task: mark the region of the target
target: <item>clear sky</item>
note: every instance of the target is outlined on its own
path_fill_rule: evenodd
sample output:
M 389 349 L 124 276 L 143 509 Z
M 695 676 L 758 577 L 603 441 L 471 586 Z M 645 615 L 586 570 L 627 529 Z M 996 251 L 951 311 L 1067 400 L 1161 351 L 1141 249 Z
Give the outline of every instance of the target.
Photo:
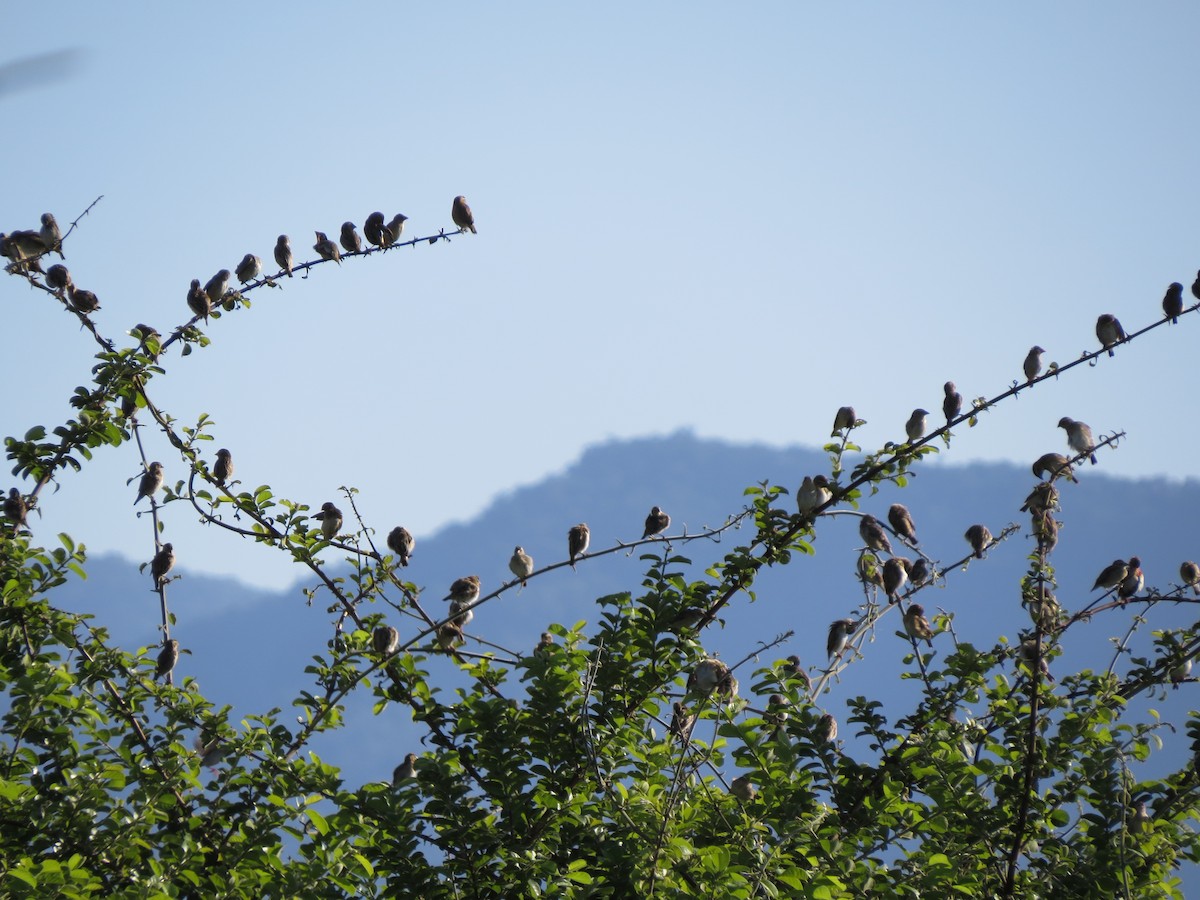
M 402 523 L 420 537 L 478 512 L 498 493 L 562 469 L 590 443 L 692 427 L 699 435 L 778 445 L 823 443 L 837 406 L 850 403 L 869 421 L 860 438 L 867 447 L 898 438 L 913 407 L 940 410 L 943 382 L 952 378 L 966 397 L 996 394 L 1017 378 L 1032 343 L 1061 363 L 1095 347 L 1095 316 L 1111 311 L 1132 331 L 1156 319 L 1169 281 L 1191 283 L 1200 265 L 1196 220 L 1199 87 L 1194 60 L 1200 10 L 1194 3 L 918 4 L 274 4 L 114 5 L 69 2 L 5 18 L 0 65 L 45 52 L 76 49 L 75 65 L 50 84 L 4 82 L 0 231 L 34 227 L 47 209 L 65 226 L 98 195 L 105 195 L 65 248 L 75 283 L 100 295 L 99 328 L 116 338 L 142 320 L 164 332 L 187 319 L 186 288 L 253 252 L 269 261 L 276 235 L 287 232 L 304 259 L 314 235 L 377 210 L 407 213 L 412 235 L 450 228 L 450 199 L 466 194 L 480 234 L 319 269 L 211 326 L 212 346 L 183 360 L 173 351 L 151 393 L 183 424 L 210 413 L 216 447 L 231 448 L 242 480 L 317 507 L 345 483 L 362 488 L 361 509 L 381 531 Z M 1200 317 L 1195 315 L 1003 406 L 960 434 L 938 464 L 1032 459 L 1065 446 L 1060 415 L 1130 435 L 1100 466 L 1113 475 L 1200 477 L 1200 430 L 1191 397 Z M 86 383 L 96 347 L 67 315 L 16 279 L 0 279 L 6 379 L 0 434 L 65 421 L 73 387 Z M 139 460 L 130 444 L 65 479 L 33 526 L 43 540 L 63 529 L 96 550 L 151 558 L 149 523 L 131 512 Z M 278 586 L 297 574 L 283 557 L 199 528 L 182 504 L 165 513 L 181 564 Z M 146 432 L 152 458 L 164 459 L 169 483 L 186 475 L 160 435 Z

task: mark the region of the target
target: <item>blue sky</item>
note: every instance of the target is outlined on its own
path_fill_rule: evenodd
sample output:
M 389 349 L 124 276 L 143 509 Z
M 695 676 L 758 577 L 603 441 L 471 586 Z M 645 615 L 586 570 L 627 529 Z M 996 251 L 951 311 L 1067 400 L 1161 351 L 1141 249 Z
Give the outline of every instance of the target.
M 1095 316 L 1111 311 L 1132 331 L 1156 319 L 1169 281 L 1192 282 L 1200 263 L 1193 210 L 1200 185 L 1193 41 L 1200 18 L 1195 4 L 901 5 L 716 4 L 272 6 L 222 4 L 125 8 L 66 2 L 48 16 L 6 20 L 0 62 L 76 47 L 78 64 L 60 81 L 0 94 L 7 135 L 0 149 L 0 231 L 34 226 L 47 209 L 65 226 L 99 194 L 105 196 L 65 248 L 74 281 L 100 295 L 99 328 L 115 338 L 142 320 L 165 332 L 187 318 L 186 287 L 253 252 L 269 260 L 276 235 L 287 232 L 303 259 L 316 228 L 331 233 L 377 209 L 408 214 L 410 234 L 450 229 L 450 199 L 468 196 L 480 234 L 319 269 L 211 326 L 212 347 L 185 359 L 169 355 L 154 398 L 183 423 L 211 414 L 216 447 L 230 447 L 246 488 L 260 484 L 316 508 L 346 483 L 361 488 L 360 508 L 381 532 L 402 523 L 420 537 L 478 512 L 498 493 L 564 469 L 588 444 L 691 427 L 700 435 L 778 445 L 823 443 L 837 406 L 851 403 L 866 420 L 864 447 L 899 438 L 914 406 L 937 411 L 948 378 L 968 397 L 996 394 L 1014 380 L 1032 343 L 1062 364 L 1095 347 Z M 1101 458 L 1105 473 L 1200 477 L 1200 425 L 1181 396 L 1194 382 L 1195 315 L 992 411 L 935 464 L 1032 459 L 1066 444 L 1055 424 L 1064 414 L 1130 437 Z M 0 282 L 9 387 L 0 415 L 3 435 L 65 420 L 71 390 L 87 381 L 95 346 L 68 316 L 11 277 Z M 150 559 L 150 524 L 131 513 L 139 461 L 131 444 L 68 476 L 33 524 L 40 537 L 66 530 L 91 548 Z M 295 576 L 287 560 L 199 527 L 179 505 L 164 514 L 181 564 L 276 586 Z M 159 434 L 144 435 L 171 482 L 186 475 Z

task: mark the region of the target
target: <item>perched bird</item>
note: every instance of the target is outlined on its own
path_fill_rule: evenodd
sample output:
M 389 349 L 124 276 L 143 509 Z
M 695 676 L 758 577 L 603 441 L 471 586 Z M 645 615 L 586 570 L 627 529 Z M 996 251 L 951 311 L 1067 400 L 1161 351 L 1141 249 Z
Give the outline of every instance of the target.
M 1058 423 L 1058 427 L 1065 429 L 1069 447 L 1078 454 L 1088 454 L 1093 465 L 1098 462 L 1093 451 L 1095 447 L 1093 436 L 1090 427 L 1084 423 L 1072 419 L 1068 417 L 1062 417 Z
M 14 524 L 14 533 L 23 527 L 28 531 L 30 530 L 27 522 L 28 504 L 22 493 L 17 487 L 13 487 L 4 501 L 3 510 L 5 518 Z
M 329 239 L 325 233 L 319 231 L 315 231 L 316 239 L 313 249 L 322 259 L 335 261 L 340 267 L 341 254 L 340 249 L 336 243 Z
M 569 529 L 568 538 L 569 560 L 573 571 L 575 568 L 575 562 L 587 551 L 590 541 L 590 532 L 587 524 L 581 523 Z
M 805 692 L 811 691 L 811 680 L 807 672 L 801 665 L 798 655 L 790 655 L 786 660 L 783 671 L 785 677 L 799 680 L 803 686 Z
M 62 236 L 58 225 L 54 216 L 48 212 L 41 215 L 41 228 L 39 232 L 39 236 L 47 251 L 57 252 L 61 258 L 66 258 L 62 252 Z
M 363 248 L 362 238 L 357 234 L 355 223 L 348 221 L 342 224 L 340 234 L 340 243 L 342 248 L 348 253 L 354 253 L 361 252 Z
M 815 735 L 818 743 L 831 743 L 836 740 L 838 733 L 838 727 L 836 719 L 830 714 L 826 713 L 820 717 L 817 724 Z
M 22 230 L 7 235 L 7 240 L 3 242 L 5 247 L 4 254 L 16 263 L 34 259 L 46 253 L 49 249 L 37 232 Z
M 1051 683 L 1055 682 L 1054 676 L 1050 673 L 1047 660 L 1043 654 L 1039 658 L 1037 642 L 1031 638 L 1022 641 L 1019 650 L 1020 657 L 1025 666 L 1032 671 L 1036 662 L 1040 673 Z
M 1048 511 L 1034 516 L 1032 522 L 1033 535 L 1038 539 L 1043 550 L 1047 553 L 1051 552 L 1056 548 L 1058 537 L 1058 523 Z
M 889 508 L 888 519 L 894 532 L 912 545 L 918 544 L 914 523 L 910 513 L 904 505 L 896 503 Z
M 477 233 L 472 212 L 469 207 L 464 196 L 460 195 L 455 197 L 452 206 L 452 219 L 455 225 L 459 227 L 460 232 L 469 230 L 473 233 Z
M 161 463 L 156 461 L 151 463 L 140 479 L 137 496 L 134 501 L 135 505 L 144 497 L 151 497 L 162 486 L 164 478 L 164 471 Z
M 1200 300 L 1200 272 L 1198 272 L 1197 279 L 1193 283 L 1191 287 L 1191 294 L 1198 300 Z
M 288 235 L 282 234 L 278 236 L 277 243 L 274 249 L 274 257 L 281 270 L 285 272 L 288 277 L 293 277 L 292 269 L 294 260 L 293 254 L 291 249 Z
M 883 588 L 883 579 L 881 567 L 879 560 L 872 552 L 861 552 L 857 562 L 857 569 L 858 575 L 865 585 L 872 585 Z
M 983 559 L 983 551 L 988 544 L 992 541 L 992 535 L 985 525 L 979 524 L 975 524 L 968 528 L 964 536 L 971 546 L 974 552 L 976 558 Z
M 928 411 L 919 408 L 914 410 L 912 414 L 906 423 L 905 428 L 909 442 L 913 443 L 920 440 L 926 433 Z
M 920 604 L 912 603 L 904 614 L 903 618 L 904 628 L 907 634 L 914 640 L 925 640 L 931 648 L 933 631 L 929 622 L 924 613 L 924 608 Z
M 889 554 L 893 552 L 888 536 L 882 525 L 871 515 L 867 514 L 860 519 L 859 530 L 861 538 L 870 549 L 877 551 L 885 551 Z
M 1046 350 L 1036 345 L 1031 348 L 1024 361 L 1023 366 L 1024 373 L 1028 382 L 1032 382 L 1040 374 L 1042 366 L 1042 356 Z
M 1139 557 L 1133 556 L 1128 560 L 1126 574 L 1117 587 L 1117 596 L 1123 603 L 1134 597 L 1144 589 L 1144 575 Z
M 364 224 L 364 235 L 369 243 L 375 246 L 381 247 L 385 245 L 382 230 L 384 226 L 385 218 L 383 213 L 378 211 L 369 215 Z
M 205 290 L 212 305 L 216 305 L 221 302 L 227 290 L 231 274 L 228 269 L 221 269 L 205 284 Z
M 415 540 L 412 534 L 405 528 L 400 525 L 391 530 L 387 538 L 387 545 L 397 556 L 401 566 L 407 567 L 415 547 Z
M 522 549 L 518 544 L 515 548 L 512 556 L 509 561 L 509 566 L 510 570 L 516 577 L 520 579 L 522 587 L 527 586 L 527 578 L 531 575 L 534 570 L 534 562 L 531 556 Z
M 827 658 L 831 660 L 846 648 L 849 638 L 855 631 L 858 623 L 850 619 L 841 619 L 833 621 L 829 628 L 827 639 Z
M 1180 567 L 1180 577 L 1184 585 L 1192 587 L 1195 594 L 1200 597 L 1200 565 L 1192 561 L 1184 561 Z
M 1109 356 L 1113 357 L 1116 353 L 1110 348 L 1126 339 L 1126 335 L 1119 321 L 1116 317 L 1111 314 L 1106 313 L 1099 316 L 1095 328 L 1097 337 L 1103 348 L 1107 350 Z
M 467 605 L 474 603 L 480 596 L 481 583 L 478 575 L 470 575 L 455 579 L 450 588 L 449 599 Z
M 214 479 L 223 486 L 233 474 L 234 468 L 231 453 L 228 449 L 218 449 L 216 456 L 216 460 L 212 471 Z
M 1192 658 L 1189 656 L 1180 663 L 1169 670 L 1168 676 L 1174 688 L 1178 690 L 1178 686 L 1189 678 L 1192 668 Z
M 415 765 L 417 758 L 416 754 L 410 752 L 405 757 L 403 762 L 394 769 L 392 783 L 394 787 L 399 786 L 406 781 L 415 780 L 417 776 Z
M 205 289 L 201 287 L 199 279 L 192 279 L 186 298 L 187 305 L 195 316 L 204 318 L 206 325 L 212 308 L 212 302 Z
M 176 563 L 172 543 L 165 543 L 152 559 L 151 566 L 151 574 L 156 586 L 160 585 L 166 580 L 166 576 Z
M 891 602 L 899 602 L 899 592 L 908 581 L 908 575 L 902 559 L 895 557 L 891 557 L 883 565 L 882 570 L 884 590 Z
M 751 802 L 757 795 L 757 790 L 751 781 L 749 775 L 742 775 L 733 779 L 730 785 L 730 793 L 743 802 Z
M 1099 588 L 1108 590 L 1118 587 L 1127 578 L 1129 566 L 1127 562 L 1121 559 L 1116 559 L 1101 571 L 1093 585 L 1093 591 Z
M 1147 809 L 1146 801 L 1140 800 L 1135 803 L 1130 818 L 1130 831 L 1141 833 L 1147 830 L 1151 817 Z
M 961 394 L 957 392 L 955 384 L 951 381 L 944 383 L 944 391 L 945 395 L 943 403 L 943 410 L 946 420 L 947 425 L 961 414 L 963 399 Z
M 179 642 L 174 639 L 166 639 L 157 658 L 154 679 L 164 678 L 170 675 L 179 659 Z
M 668 733 L 672 735 L 686 739 L 690 734 L 696 720 L 696 716 L 687 712 L 686 708 L 682 702 L 678 701 L 673 703 L 671 721 L 668 728 Z
M 450 622 L 461 630 L 473 620 L 474 616 L 474 611 L 470 603 L 459 599 L 453 599 L 449 601 L 448 610 L 448 616 Z
M 441 649 L 448 652 L 465 642 L 465 638 L 461 629 L 458 625 L 453 622 L 446 622 L 438 628 L 436 635 L 437 643 Z
M 660 534 L 668 528 L 670 523 L 670 516 L 658 506 L 653 506 L 645 521 L 643 539 Z
M 687 692 L 708 696 L 714 692 L 723 696 L 737 696 L 738 683 L 729 667 L 719 659 L 709 657 L 700 661 L 690 675 L 687 684 Z
M 78 289 L 72 284 L 68 287 L 67 292 L 72 307 L 78 312 L 85 314 L 97 311 L 100 307 L 97 295 L 93 292 L 88 290 Z
M 1030 493 L 1021 507 L 1021 511 L 1029 512 L 1035 519 L 1058 506 L 1059 499 L 1058 489 L 1050 482 L 1039 482 Z
M 322 523 L 322 533 L 325 541 L 332 541 L 340 531 L 343 523 L 343 513 L 331 502 L 326 502 L 321 505 L 321 510 L 315 514 L 314 518 Z
M 549 648 L 555 645 L 554 637 L 552 633 L 548 632 L 543 632 L 540 637 L 538 644 L 534 647 L 534 653 L 536 654 L 545 652 Z
M 1182 294 L 1183 284 L 1176 282 L 1172 282 L 1167 289 L 1162 302 L 1162 306 L 1165 316 L 1171 320 L 1171 324 L 1177 324 L 1178 316 L 1183 312 L 1184 302 Z
M 399 645 L 399 631 L 391 625 L 380 625 L 373 630 L 372 637 L 372 644 L 375 651 L 378 655 L 385 657 L 391 656 L 397 649 Z
M 852 406 L 843 406 L 838 409 L 835 415 L 831 437 L 835 437 L 844 431 L 853 427 L 855 422 L 857 421 L 855 411 Z
M 162 335 L 154 328 L 144 323 L 139 323 L 131 330 L 131 334 L 139 339 L 139 349 L 156 360 L 161 351 Z
M 805 476 L 796 494 L 798 508 L 801 514 L 808 515 L 817 509 L 823 506 L 832 499 L 832 492 L 829 487 L 829 482 L 823 474 L 815 476 Z
M 928 562 L 924 557 L 918 557 L 912 565 L 908 573 L 909 580 L 914 586 L 922 584 L 929 578 L 931 574 Z
M 408 217 L 402 214 L 396 214 L 390 222 L 382 228 L 381 236 L 384 242 L 384 246 L 390 246 L 398 242 L 404 230 L 404 224 Z
M 1033 474 L 1039 479 L 1048 474 L 1051 482 L 1058 477 L 1065 477 L 1074 483 L 1078 483 L 1068 458 L 1061 454 L 1055 453 L 1047 453 L 1037 459 L 1032 467 Z
M 240 283 L 245 284 L 258 278 L 262 270 L 262 262 L 260 258 L 253 254 L 247 253 L 235 269 L 235 273 Z
M 56 264 L 49 267 L 45 274 L 45 280 L 47 285 L 60 293 L 60 295 L 73 286 L 69 271 L 63 264 Z

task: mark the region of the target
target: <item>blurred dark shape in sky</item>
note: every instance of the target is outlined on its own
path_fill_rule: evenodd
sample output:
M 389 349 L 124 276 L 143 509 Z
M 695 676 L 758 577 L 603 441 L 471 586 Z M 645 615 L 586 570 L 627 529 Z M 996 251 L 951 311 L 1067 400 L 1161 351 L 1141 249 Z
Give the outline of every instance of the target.
M 85 52 L 77 48 L 70 48 L 31 56 L 0 64 L 0 97 L 20 90 L 46 86 L 74 75 L 81 67 Z

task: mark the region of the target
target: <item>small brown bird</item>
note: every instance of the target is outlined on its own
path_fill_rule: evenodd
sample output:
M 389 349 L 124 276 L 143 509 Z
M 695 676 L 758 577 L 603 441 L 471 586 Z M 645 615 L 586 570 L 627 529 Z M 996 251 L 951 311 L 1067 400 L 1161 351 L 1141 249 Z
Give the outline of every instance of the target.
M 698 663 L 690 675 L 687 684 L 687 692 L 707 696 L 715 692 L 720 695 L 732 697 L 737 695 L 737 680 L 727 665 L 717 658 L 709 657 Z
M 1128 560 L 1126 574 L 1117 587 L 1117 595 L 1122 604 L 1134 597 L 1144 589 L 1144 574 L 1141 568 L 1140 557 L 1134 556 Z
M 913 640 L 925 640 L 930 647 L 932 647 L 932 637 L 934 633 L 928 620 L 925 615 L 923 605 L 912 603 L 904 614 L 903 619 L 905 631 Z
M 227 449 L 218 449 L 216 456 L 216 460 L 213 467 L 213 477 L 222 487 L 231 478 L 234 472 L 234 465 L 232 459 L 231 452 Z
M 1054 676 L 1050 673 L 1047 660 L 1043 654 L 1039 659 L 1037 649 L 1037 642 L 1032 639 L 1025 639 L 1019 647 L 1019 653 L 1021 660 L 1028 669 L 1032 670 L 1036 660 L 1041 674 L 1051 683 L 1055 682 Z
M 1180 663 L 1169 670 L 1168 677 L 1172 684 L 1174 689 L 1178 689 L 1178 685 L 1188 680 L 1191 672 L 1193 663 L 1190 655 Z
M 895 533 L 912 545 L 918 545 L 918 541 L 913 520 L 909 511 L 904 505 L 896 503 L 889 508 L 888 519 Z
M 417 760 L 416 754 L 412 753 L 408 753 L 405 757 L 403 762 L 394 769 L 393 774 L 393 787 L 397 787 L 408 781 L 417 779 L 417 774 L 415 764 Z
M 1176 282 L 1172 282 L 1167 289 L 1162 302 L 1162 306 L 1165 317 L 1170 319 L 1172 325 L 1177 323 L 1178 317 L 1182 312 L 1184 307 L 1183 292 L 1183 284 Z
M 325 233 L 315 230 L 316 242 L 313 247 L 314 251 L 323 259 L 329 261 L 335 261 L 340 267 L 341 253 L 340 249 L 336 243 L 329 239 Z
M 384 246 L 384 237 L 382 231 L 384 226 L 385 218 L 384 213 L 376 211 L 369 215 L 364 224 L 364 235 L 369 243 L 375 246 L 380 247 Z
M 668 528 L 670 523 L 670 516 L 658 506 L 653 506 L 645 521 L 645 525 L 643 539 L 660 534 Z
M 314 519 L 322 522 L 322 533 L 325 541 L 332 541 L 340 531 L 344 520 L 342 512 L 331 502 L 326 502 L 321 505 L 321 510 L 315 514 Z
M 73 286 L 69 271 L 63 264 L 56 264 L 49 267 L 45 274 L 45 281 L 48 286 L 59 292 L 60 296 Z
M 1037 518 L 1057 507 L 1059 502 L 1059 496 L 1057 488 L 1050 482 L 1039 482 L 1030 493 L 1021 507 L 1021 511 L 1029 512 L 1033 517 Z
M 899 592 L 908 581 L 907 567 L 903 564 L 907 561 L 897 557 L 891 557 L 882 566 L 883 588 L 892 603 L 899 601 Z
M 671 721 L 668 728 L 668 733 L 687 740 L 696 721 L 696 716 L 687 712 L 686 708 L 682 702 L 677 701 L 673 703 Z
M 172 543 L 165 543 L 152 559 L 151 566 L 151 575 L 156 587 L 165 582 L 166 576 L 176 563 Z
M 209 298 L 210 302 L 214 306 L 220 304 L 228 288 L 231 272 L 227 269 L 221 269 L 205 284 L 205 290 Z
M 413 536 L 406 528 L 399 526 L 392 529 L 387 538 L 387 545 L 397 556 L 401 566 L 407 567 L 415 547 L 415 540 Z
M 575 561 L 586 553 L 590 542 L 590 531 L 586 523 L 581 523 L 569 529 L 568 538 L 569 560 L 571 567 L 575 571 Z
M 1092 432 L 1089 426 L 1082 422 L 1074 420 L 1068 417 L 1061 417 L 1057 427 L 1063 428 L 1066 432 L 1069 447 L 1076 453 L 1089 455 L 1091 464 L 1098 464 L 1094 453 L 1095 445 Z
M 1180 567 L 1180 577 L 1184 585 L 1192 587 L 1194 594 L 1200 597 L 1200 565 L 1192 561 L 1184 561 Z
M 260 258 L 253 254 L 247 253 L 235 269 L 236 276 L 241 284 L 245 284 L 258 278 L 262 270 L 262 262 Z
M 62 252 L 62 236 L 58 225 L 54 216 L 48 212 L 41 215 L 41 227 L 39 234 L 41 241 L 46 248 L 48 252 L 57 252 L 60 258 L 66 258 Z
M 1198 300 L 1200 300 L 1200 273 L 1199 271 L 1197 277 L 1191 287 L 1191 294 Z
M 396 214 L 390 222 L 382 228 L 381 236 L 384 242 L 384 245 L 389 247 L 398 242 L 404 230 L 404 224 L 408 217 L 402 214 Z
M 274 257 L 281 270 L 289 277 L 294 277 L 292 272 L 294 257 L 290 245 L 289 237 L 285 233 L 278 236 L 277 243 L 274 249 Z
M 784 677 L 798 680 L 802 683 L 803 688 L 806 693 L 811 690 L 811 680 L 807 672 L 801 665 L 798 655 L 790 655 L 786 660 L 783 670 Z
M 164 474 L 163 465 L 159 462 L 155 461 L 150 463 L 149 467 L 140 478 L 137 497 L 134 502 L 134 506 L 144 497 L 151 497 L 163 485 Z
M 1115 345 L 1126 340 L 1126 335 L 1117 317 L 1107 313 L 1099 316 L 1095 328 L 1097 337 L 1101 344 L 1103 349 L 1107 350 L 1109 356 L 1113 357 L 1115 353 L 1111 348 Z
M 755 799 L 758 793 L 757 789 L 751 781 L 749 775 L 742 775 L 733 779 L 730 785 L 730 793 L 743 802 L 749 802 Z
M 906 423 L 905 428 L 909 443 L 914 443 L 923 438 L 926 432 L 928 411 L 919 408 L 914 410 L 912 414 Z
M 1042 356 L 1046 350 L 1036 345 L 1031 348 L 1024 361 L 1023 366 L 1023 371 L 1028 382 L 1032 382 L 1040 374 L 1042 366 Z
M 1047 453 L 1042 456 L 1033 464 L 1032 469 L 1033 474 L 1040 479 L 1045 475 L 1049 475 L 1050 482 L 1059 477 L 1064 477 L 1077 484 L 1078 482 L 1074 475 L 1073 469 L 1070 465 L 1068 458 L 1061 454 L 1055 453 Z
M 139 338 L 139 350 L 156 361 L 161 350 L 162 344 L 162 335 L 154 328 L 144 323 L 138 323 L 130 332 L 131 336 Z
M 72 308 L 81 313 L 86 314 L 93 312 L 101 308 L 97 296 L 94 292 L 76 288 L 73 284 L 68 287 L 67 292 Z
M 391 625 L 380 625 L 372 632 L 372 644 L 376 653 L 383 657 L 391 656 L 397 649 L 399 645 L 399 631 Z
M 342 224 L 340 234 L 340 243 L 342 248 L 348 253 L 354 253 L 361 252 L 363 248 L 362 238 L 357 234 L 355 223 L 348 221 Z
M 859 530 L 861 538 L 870 549 L 877 551 L 885 551 L 889 554 L 893 552 L 888 536 L 882 525 L 871 515 L 867 514 L 860 519 Z
M 186 300 L 188 306 L 195 316 L 204 318 L 206 325 L 212 308 L 212 302 L 205 289 L 201 287 L 199 279 L 192 279 Z
M 827 639 L 827 658 L 831 660 L 846 648 L 849 638 L 855 631 L 858 623 L 850 619 L 841 619 L 833 621 L 829 628 Z
M 534 653 L 538 654 L 546 652 L 549 648 L 555 645 L 554 637 L 552 633 L 548 632 L 543 632 L 540 637 L 538 644 L 534 647 Z
M 1043 550 L 1047 553 L 1051 552 L 1056 548 L 1058 537 L 1058 523 L 1049 512 L 1044 512 L 1032 517 L 1032 530 L 1034 535 L 1040 543 Z
M 27 521 L 28 504 L 22 493 L 17 487 L 13 487 L 4 501 L 3 507 L 4 517 L 14 524 L 14 533 L 18 531 L 23 527 L 26 531 L 30 531 Z
M 480 597 L 481 582 L 478 575 L 469 575 L 457 579 L 452 583 L 448 597 L 452 601 L 457 601 L 464 605 L 472 604 Z
M 518 544 L 515 548 L 512 556 L 509 561 L 509 566 L 510 570 L 516 577 L 520 579 L 522 587 L 527 586 L 527 578 L 534 572 L 534 562 L 531 556 L 522 549 Z
M 974 552 L 975 558 L 983 559 L 983 552 L 986 547 L 992 540 L 992 535 L 985 525 L 975 524 L 968 528 L 964 536 L 971 546 Z
M 856 421 L 857 421 L 855 411 L 852 406 L 843 406 L 838 409 L 835 415 L 831 437 L 837 437 L 843 432 L 853 427 Z
M 220 736 L 208 735 L 201 733 L 194 738 L 193 747 L 199 757 L 199 762 L 202 767 L 215 767 L 229 752 L 229 746 L 222 740 Z
M 923 556 L 916 559 L 908 573 L 910 582 L 914 585 L 921 585 L 931 577 L 931 572 L 929 564 Z
M 473 620 L 475 613 L 470 603 L 455 599 L 449 601 L 448 612 L 449 621 L 461 630 Z
M 446 622 L 438 628 L 437 635 L 437 643 L 441 649 L 448 652 L 465 643 L 465 638 L 460 627 L 452 622 Z
M 1127 578 L 1129 566 L 1126 560 L 1116 559 L 1101 572 L 1094 583 L 1092 590 L 1102 588 L 1107 591 L 1117 587 Z
M 836 719 L 830 714 L 826 713 L 820 717 L 816 727 L 815 736 L 818 743 L 823 744 L 831 743 L 836 740 L 838 733 L 838 725 Z
M 170 675 L 179 659 L 179 642 L 174 639 L 166 639 L 157 658 L 154 679 L 165 678 Z
M 455 197 L 452 206 L 452 220 L 461 232 L 469 230 L 473 233 L 477 233 L 472 212 L 466 201 L 464 196 L 460 195 Z
M 943 410 L 946 420 L 947 425 L 961 414 L 963 399 L 961 394 L 957 392 L 955 384 L 951 381 L 944 383 L 944 393 Z
M 829 482 L 823 474 L 815 476 L 805 476 L 796 494 L 798 508 L 800 513 L 807 516 L 830 501 L 833 495 L 829 487 Z

